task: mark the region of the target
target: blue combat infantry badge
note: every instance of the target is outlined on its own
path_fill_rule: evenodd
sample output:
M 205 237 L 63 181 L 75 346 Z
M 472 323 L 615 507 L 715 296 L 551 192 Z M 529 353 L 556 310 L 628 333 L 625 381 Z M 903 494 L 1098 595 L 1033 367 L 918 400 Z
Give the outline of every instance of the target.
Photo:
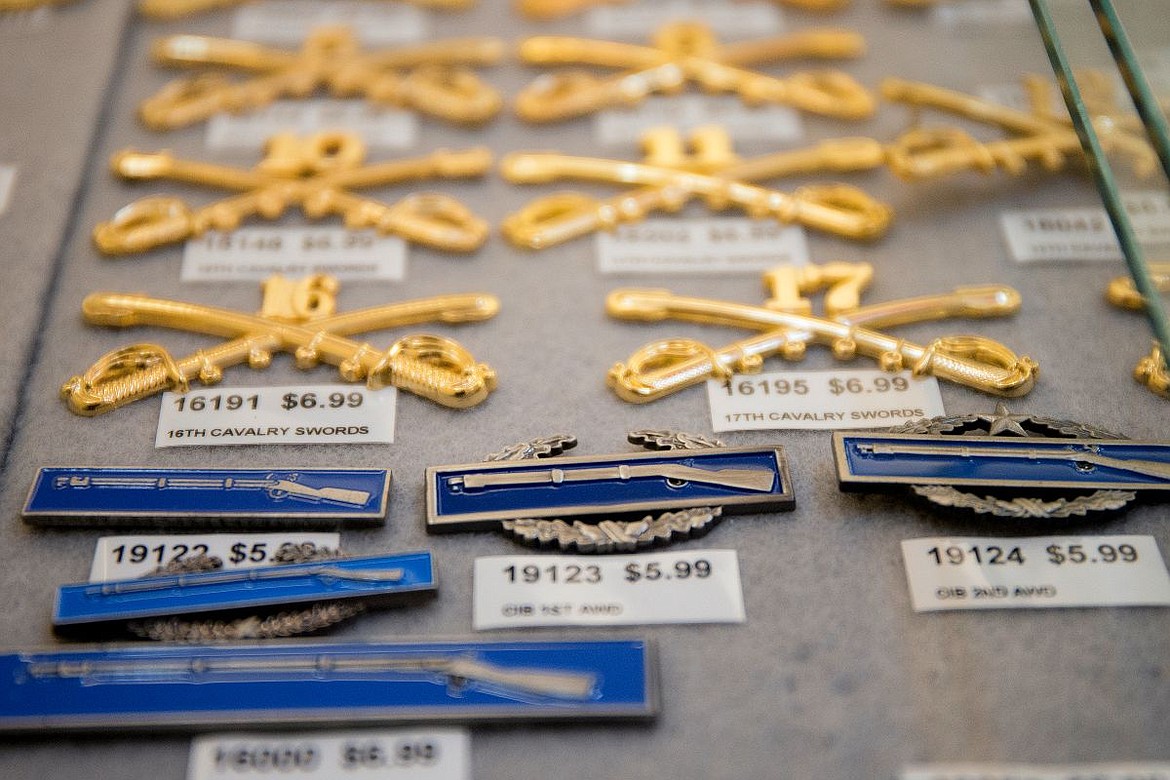
M 577 444 L 574 437 L 561 435 L 518 444 L 477 463 L 427 468 L 427 530 L 431 533 L 499 528 L 523 543 L 583 553 L 621 552 L 701 535 L 716 523 L 723 513 L 789 510 L 795 503 L 783 450 L 777 446 L 730 448 L 713 439 L 663 431 L 640 431 L 629 434 L 630 442 L 645 446 L 651 452 L 595 456 L 555 457 Z
M 993 414 L 940 417 L 915 421 L 886 432 L 835 432 L 832 439 L 840 489 L 847 491 L 873 491 L 905 488 L 938 505 L 1003 517 L 1023 519 L 1064 519 L 1117 510 L 1141 496 L 1170 492 L 1170 442 L 1138 442 L 1106 430 L 1071 421 L 1012 413 L 1001 403 Z
M 139 731 L 150 729 L 209 730 L 226 727 L 345 726 L 450 722 L 473 723 L 525 720 L 542 723 L 574 719 L 649 719 L 658 712 L 657 669 L 649 639 L 540 641 L 478 641 L 414 640 L 394 642 L 319 642 L 125 646 L 107 644 L 71 649 L 26 650 L 0 654 L 0 731 L 45 734 L 76 730 Z
M 274 565 L 226 570 L 218 556 L 200 556 L 178 561 L 140 579 L 70 584 L 59 587 L 53 611 L 53 628 L 59 635 L 117 639 L 126 635 L 165 641 L 206 642 L 234 639 L 268 639 L 315 633 L 360 614 L 369 607 L 416 602 L 437 593 L 435 565 L 428 551 L 342 558 L 335 549 L 286 543 L 276 554 Z
M 135 526 L 219 524 L 266 527 L 335 527 L 341 524 L 377 525 L 385 521 L 391 472 L 385 469 L 300 468 L 295 469 L 62 467 L 39 468 L 22 512 L 25 522 L 36 525 Z

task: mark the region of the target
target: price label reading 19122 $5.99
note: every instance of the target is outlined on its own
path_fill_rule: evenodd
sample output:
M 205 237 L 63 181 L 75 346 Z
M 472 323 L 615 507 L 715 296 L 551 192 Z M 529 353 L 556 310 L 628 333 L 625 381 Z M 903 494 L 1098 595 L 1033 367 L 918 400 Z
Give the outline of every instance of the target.
M 221 559 L 224 569 L 257 567 L 269 564 L 285 544 L 306 545 L 338 549 L 339 533 L 283 532 L 279 533 L 237 534 L 131 535 L 98 538 L 89 578 L 92 583 L 145 576 L 163 567 L 203 556 Z
M 713 428 L 717 431 L 743 430 L 869 428 L 899 425 L 912 419 L 942 415 L 944 410 L 937 380 L 931 377 L 913 378 L 906 372 L 893 374 L 874 369 L 786 372 L 734 375 L 728 381 L 708 380 L 707 390 Z
M 397 392 L 392 388 L 373 390 L 356 385 L 320 385 L 316 386 L 284 386 L 199 390 L 183 394 L 167 393 L 163 394 L 155 447 L 247 445 L 254 444 L 387 443 L 393 442 Z
M 470 737 L 464 729 L 430 728 L 323 733 L 241 734 L 200 736 L 193 741 L 188 764 L 187 780 L 223 780 L 227 778 L 301 778 L 305 780 L 360 780 L 364 778 L 402 778 L 406 780 L 470 780 Z
M 495 556 L 475 559 L 474 571 L 473 620 L 476 629 L 568 625 L 631 625 L 681 623 L 737 623 L 746 620 L 736 551 L 730 550 L 690 550 L 683 552 L 613 556 Z
M 1170 577 L 1153 536 L 1117 535 L 1111 536 L 1003 538 L 922 538 L 901 542 L 914 611 L 1048 607 L 1133 606 L 1170 606 Z

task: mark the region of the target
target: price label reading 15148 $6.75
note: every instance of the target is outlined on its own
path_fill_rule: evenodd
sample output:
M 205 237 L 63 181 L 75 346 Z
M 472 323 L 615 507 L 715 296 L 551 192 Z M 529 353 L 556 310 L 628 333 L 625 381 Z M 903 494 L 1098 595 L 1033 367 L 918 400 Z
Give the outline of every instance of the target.
M 893 374 L 874 369 L 793 372 L 781 372 L 731 376 L 729 381 L 709 380 L 707 386 L 713 429 L 717 431 L 744 430 L 866 428 L 895 426 L 912 419 L 942 415 L 944 411 L 937 381 L 933 377 L 914 378 L 907 372 Z
M 397 392 L 392 388 L 374 390 L 354 385 L 319 385 L 254 388 L 198 390 L 183 394 L 163 394 L 155 447 L 242 445 L 247 444 L 387 443 L 393 442 Z

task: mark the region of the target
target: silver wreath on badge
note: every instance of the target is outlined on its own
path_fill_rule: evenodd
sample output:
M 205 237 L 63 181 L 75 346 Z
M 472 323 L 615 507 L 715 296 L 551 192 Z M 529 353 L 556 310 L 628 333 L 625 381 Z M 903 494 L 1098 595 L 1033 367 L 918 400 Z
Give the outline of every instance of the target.
M 502 521 L 501 528 L 522 543 L 542 547 L 556 547 L 565 552 L 602 554 L 606 553 L 627 552 L 703 535 L 722 518 L 722 507 L 710 506 L 670 511 L 633 520 L 603 520 L 594 524 L 577 520 L 570 522 L 561 519 L 527 518 Z M 632 431 L 627 437 L 630 442 L 650 450 L 703 449 L 726 446 L 721 440 L 685 433 L 661 430 Z M 554 457 L 577 445 L 576 437 L 568 435 L 555 435 L 513 445 L 486 457 L 484 461 L 502 461 Z
M 982 496 L 943 485 L 913 485 L 912 490 L 918 495 L 938 505 L 969 510 L 979 514 L 1022 519 L 1061 519 L 1120 509 L 1135 499 L 1135 492 L 1123 490 L 1097 490 L 1086 495 L 1048 500 L 1026 496 L 1007 498 L 986 495 Z M 992 414 L 975 414 L 937 417 L 912 421 L 888 430 L 893 434 L 907 434 L 1036 438 L 1058 438 L 1125 439 L 1121 434 L 1073 421 L 1037 416 L 1012 414 L 1002 402 Z

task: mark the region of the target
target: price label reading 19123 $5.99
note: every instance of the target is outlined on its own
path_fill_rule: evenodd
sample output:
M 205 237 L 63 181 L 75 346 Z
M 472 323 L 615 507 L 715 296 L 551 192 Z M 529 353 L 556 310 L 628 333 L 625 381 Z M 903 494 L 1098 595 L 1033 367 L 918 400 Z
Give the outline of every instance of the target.
M 470 780 L 470 739 L 466 730 L 447 728 L 428 728 L 325 733 L 240 734 L 200 736 L 193 741 L 188 764 L 187 780 L 223 780 L 227 778 L 302 778 L 308 780 L 359 780 L 363 778 L 396 778 L 424 780 Z
M 681 623 L 737 623 L 746 620 L 736 551 L 730 550 L 690 550 L 683 552 L 613 556 L 495 556 L 476 559 L 474 569 L 473 621 L 476 629 L 569 625 L 631 625 Z
M 922 538 L 901 542 L 914 611 L 1046 607 L 1139 606 L 1170 606 L 1170 577 L 1153 536 L 1117 535 L 1111 536 L 1003 538 Z
M 709 380 L 707 386 L 713 429 L 717 431 L 745 430 L 867 428 L 899 425 L 911 419 L 943 415 L 944 410 L 937 380 L 931 377 L 913 378 L 907 372 L 893 374 L 874 369 L 747 374 L 732 376 L 729 381 Z
M 285 386 L 196 390 L 185 394 L 167 393 L 163 394 L 155 447 L 210 446 L 261 444 L 393 443 L 397 392 L 392 388 L 373 390 L 357 385 L 319 385 L 315 386 Z

